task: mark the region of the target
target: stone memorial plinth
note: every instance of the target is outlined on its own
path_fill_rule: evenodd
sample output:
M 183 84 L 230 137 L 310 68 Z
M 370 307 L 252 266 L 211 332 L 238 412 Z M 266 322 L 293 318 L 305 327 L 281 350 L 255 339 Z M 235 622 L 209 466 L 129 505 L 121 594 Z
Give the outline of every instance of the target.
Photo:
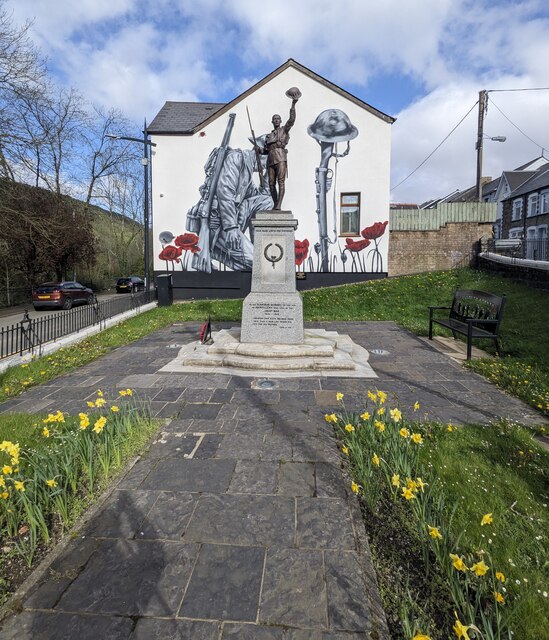
M 304 339 L 302 298 L 296 289 L 295 274 L 295 232 L 298 223 L 290 211 L 264 211 L 256 213 L 256 218 L 252 220 L 254 231 L 254 250 L 252 274 L 251 293 L 245 298 L 243 306 L 241 332 L 241 343 L 286 344 L 302 344 Z

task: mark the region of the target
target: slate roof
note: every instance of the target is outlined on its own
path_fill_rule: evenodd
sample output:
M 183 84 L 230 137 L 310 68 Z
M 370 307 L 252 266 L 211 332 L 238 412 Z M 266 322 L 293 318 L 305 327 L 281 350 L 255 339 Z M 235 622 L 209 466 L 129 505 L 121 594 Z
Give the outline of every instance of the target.
M 513 191 L 511 193 L 505 200 L 507 200 L 545 188 L 549 187 L 549 164 L 546 164 L 535 172 L 533 176 Z
M 388 123 L 392 124 L 396 119 L 380 111 L 292 59 L 290 59 L 232 101 L 226 104 L 220 103 L 166 102 L 147 129 L 150 134 L 184 134 L 189 135 L 195 133 L 217 117 L 230 110 L 234 105 L 247 97 L 289 67 L 295 68 L 335 92 L 339 94 Z
M 507 171 L 503 172 L 512 191 L 517 188 L 532 177 L 537 171 L 528 171 L 516 170 L 514 171 Z
M 171 133 L 192 134 L 198 125 L 225 106 L 225 103 L 173 102 L 175 101 L 167 101 L 147 128 L 147 132 L 156 134 L 165 133 Z

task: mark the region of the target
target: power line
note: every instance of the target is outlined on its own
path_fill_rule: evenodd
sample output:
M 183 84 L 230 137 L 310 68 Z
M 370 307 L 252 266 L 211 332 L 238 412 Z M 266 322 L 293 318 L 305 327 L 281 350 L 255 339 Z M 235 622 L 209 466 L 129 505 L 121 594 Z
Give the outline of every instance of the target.
M 542 152 L 545 151 L 545 147 L 539 144 L 531 138 L 502 111 L 495 102 L 491 98 L 490 102 L 510 124 L 514 126 L 519 132 L 531 142 L 542 150 Z
M 507 89 L 488 90 L 487 93 L 500 92 L 513 92 L 532 91 L 536 91 L 549 90 L 549 87 L 540 87 L 536 88 L 527 88 Z
M 410 178 L 419 168 L 425 164 L 444 143 L 468 116 L 478 104 L 478 100 L 454 127 L 449 133 L 429 155 L 407 176 L 403 180 L 389 190 L 392 191 L 397 188 Z

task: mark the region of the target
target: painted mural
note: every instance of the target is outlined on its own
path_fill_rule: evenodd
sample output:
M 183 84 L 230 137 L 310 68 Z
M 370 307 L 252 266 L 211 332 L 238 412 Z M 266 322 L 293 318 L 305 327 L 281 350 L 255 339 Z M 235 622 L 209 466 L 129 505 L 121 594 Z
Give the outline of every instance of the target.
M 198 189 L 198 201 L 187 211 L 185 229 L 160 232 L 159 237 L 162 248 L 158 258 L 165 262 L 166 270 L 191 270 L 209 273 L 220 270 L 251 271 L 253 256 L 253 228 L 250 222 L 258 211 L 280 208 L 287 174 L 286 153 L 290 130 L 295 122 L 295 105 L 302 93 L 294 87 L 285 94 L 292 99 L 289 118 L 283 126 L 280 115 L 273 116 L 273 132 L 256 137 L 252 130 L 249 149 L 231 148 L 230 143 L 236 115 L 230 113 L 221 144 L 212 150 L 204 167 L 204 181 Z M 344 159 L 351 151 L 351 143 L 360 133 L 343 110 L 333 108 L 321 111 L 312 124 L 306 127 L 309 139 L 319 145 L 320 158 L 309 188 L 316 196 L 316 211 L 319 237 L 295 240 L 295 262 L 297 271 L 322 272 L 338 271 L 361 272 L 382 272 L 384 266 L 379 244 L 389 222 L 377 222 L 361 230 L 359 239 L 345 236 L 340 228 L 341 203 L 337 202 L 337 171 L 346 169 Z M 352 195 L 345 205 L 352 216 L 353 210 Z M 332 197 L 331 213 L 328 206 L 329 193 Z M 337 149 L 340 144 L 346 145 L 342 150 Z

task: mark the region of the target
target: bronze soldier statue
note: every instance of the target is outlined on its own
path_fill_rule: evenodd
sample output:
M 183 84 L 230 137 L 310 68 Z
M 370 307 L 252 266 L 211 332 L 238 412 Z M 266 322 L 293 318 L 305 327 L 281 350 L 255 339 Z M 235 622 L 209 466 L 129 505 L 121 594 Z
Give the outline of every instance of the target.
M 296 115 L 295 106 L 298 100 L 301 96 L 301 92 L 296 87 L 292 87 L 285 94 L 292 99 L 292 104 L 290 110 L 289 118 L 285 125 L 281 126 L 282 119 L 280 115 L 276 114 L 272 116 L 272 122 L 274 129 L 266 136 L 264 149 L 259 149 L 260 153 L 267 154 L 267 166 L 269 186 L 274 205 L 274 210 L 280 210 L 285 191 L 285 182 L 287 175 L 287 152 L 286 147 L 289 141 L 289 131 L 294 124 Z

